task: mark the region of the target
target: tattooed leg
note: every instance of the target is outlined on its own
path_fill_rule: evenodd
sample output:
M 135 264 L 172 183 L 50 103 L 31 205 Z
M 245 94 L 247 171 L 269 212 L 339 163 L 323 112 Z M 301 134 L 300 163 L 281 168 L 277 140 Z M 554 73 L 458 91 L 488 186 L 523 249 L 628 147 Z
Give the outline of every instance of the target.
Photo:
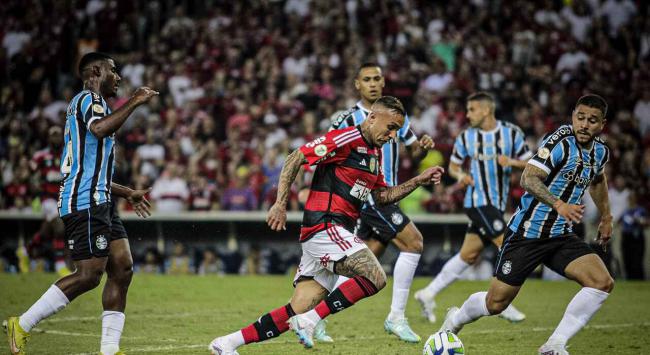
M 334 273 L 351 278 L 359 276 L 366 278 L 379 290 L 386 286 L 386 275 L 375 255 L 368 249 L 364 248 L 341 261 L 336 263 L 334 267 Z

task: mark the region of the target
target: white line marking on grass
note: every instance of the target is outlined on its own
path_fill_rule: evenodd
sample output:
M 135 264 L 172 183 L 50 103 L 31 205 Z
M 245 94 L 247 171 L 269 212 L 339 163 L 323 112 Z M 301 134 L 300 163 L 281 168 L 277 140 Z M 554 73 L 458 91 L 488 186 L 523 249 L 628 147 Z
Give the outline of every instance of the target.
M 203 348 L 207 349 L 209 342 L 204 344 L 171 345 L 163 346 L 151 346 L 136 348 L 129 348 L 124 350 L 133 353 L 163 352 L 187 349 L 194 349 Z M 601 324 L 586 325 L 585 329 L 604 329 L 630 327 L 650 326 L 650 322 L 642 322 L 640 323 Z M 335 341 L 369 341 L 382 339 L 386 339 L 386 336 L 348 337 L 342 336 L 335 338 Z M 512 333 L 518 330 L 508 329 L 500 330 L 469 330 L 462 333 L 474 335 L 479 334 Z M 261 346 L 264 344 L 281 344 L 298 343 L 293 339 L 272 339 L 261 343 L 253 343 L 248 346 Z M 555 329 L 555 327 L 536 327 L 532 328 L 522 328 L 520 332 L 547 332 Z M 44 331 L 47 333 L 74 336 L 98 336 L 98 335 L 75 333 L 56 331 Z M 97 352 L 91 353 L 79 353 L 71 355 L 93 355 Z

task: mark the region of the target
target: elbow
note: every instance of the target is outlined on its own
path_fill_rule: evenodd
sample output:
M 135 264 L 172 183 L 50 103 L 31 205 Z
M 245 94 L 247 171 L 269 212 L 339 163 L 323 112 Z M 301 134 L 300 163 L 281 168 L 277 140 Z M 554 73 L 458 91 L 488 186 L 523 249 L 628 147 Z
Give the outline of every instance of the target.
M 109 134 L 98 125 L 100 124 L 93 124 L 90 128 L 91 133 L 96 137 L 99 139 L 102 139 L 108 136 Z

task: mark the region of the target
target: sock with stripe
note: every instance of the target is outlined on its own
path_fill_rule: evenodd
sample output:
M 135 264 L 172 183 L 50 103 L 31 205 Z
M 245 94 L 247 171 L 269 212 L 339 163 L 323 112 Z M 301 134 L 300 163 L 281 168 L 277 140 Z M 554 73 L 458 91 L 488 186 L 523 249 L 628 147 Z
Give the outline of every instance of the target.
M 331 314 L 336 313 L 350 307 L 360 300 L 378 293 L 378 289 L 374 286 L 372 282 L 363 276 L 356 276 L 341 284 L 341 286 L 330 293 L 325 300 L 321 301 L 316 307 L 305 314 L 314 324 Z
M 21 328 L 27 332 L 30 332 L 32 328 L 42 320 L 58 312 L 66 306 L 70 302 L 66 296 L 56 285 L 52 285 L 27 311 L 20 316 L 19 321 Z
M 550 337 L 547 342 L 549 343 L 566 345 L 567 341 L 583 328 L 592 317 L 600 308 L 609 295 L 609 293 L 593 288 L 587 287 L 583 287 L 574 297 L 568 305 L 564 315 L 558 326 Z
M 289 303 L 287 305 L 277 308 L 262 316 L 255 322 L 244 328 L 225 337 L 227 342 L 235 348 L 248 343 L 265 341 L 265 340 L 276 337 L 288 330 L 289 328 L 287 321 L 296 314 Z

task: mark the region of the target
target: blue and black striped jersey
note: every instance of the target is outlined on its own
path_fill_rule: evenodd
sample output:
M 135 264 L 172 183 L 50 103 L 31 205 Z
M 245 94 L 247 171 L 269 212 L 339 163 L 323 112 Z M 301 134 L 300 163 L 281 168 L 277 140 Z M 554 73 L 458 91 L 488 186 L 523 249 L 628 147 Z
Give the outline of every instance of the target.
M 528 163 L 548 173 L 544 183 L 552 194 L 564 202 L 571 204 L 580 204 L 585 190 L 596 176 L 603 174 L 604 167 L 609 158 L 609 149 L 600 138 L 596 138 L 589 149 L 581 147 L 577 142 L 571 126 L 565 124 L 544 140 L 538 151 Z M 550 206 L 540 202 L 531 194 L 526 191 L 521 200 L 519 206 L 509 223 L 509 229 L 528 238 L 543 238 L 556 237 L 572 232 L 571 223 L 561 216 Z
M 417 138 L 413 131 L 410 128 L 410 120 L 406 114 L 404 124 L 398 133 L 399 140 L 392 140 L 382 146 L 382 167 L 386 185 L 390 186 L 394 186 L 398 185 L 398 178 L 397 173 L 399 165 L 399 141 L 407 145 L 411 145 Z M 360 125 L 366 118 L 370 111 L 362 106 L 360 101 L 353 107 L 332 118 L 330 130 L 339 129 Z
M 61 171 L 64 177 L 61 185 L 58 204 L 60 216 L 64 216 L 72 212 L 85 209 L 110 201 L 111 182 L 113 173 L 114 147 L 114 136 L 99 139 L 89 129 L 92 122 L 108 115 L 112 112 L 100 94 L 85 90 L 75 96 L 68 106 L 67 111 L 64 137 L 65 141 L 61 162 Z
M 474 182 L 474 186 L 468 185 L 464 201 L 464 208 L 473 208 L 491 205 L 505 212 L 509 192 L 511 167 L 504 167 L 498 164 L 498 156 L 503 155 L 513 159 L 522 160 L 528 159 L 533 155 L 526 144 L 524 134 L 520 128 L 514 124 L 497 120 L 497 127 L 490 131 L 484 131 L 477 128 L 467 128 L 456 138 L 450 161 L 461 166 L 466 158 L 470 158 L 470 173 Z

